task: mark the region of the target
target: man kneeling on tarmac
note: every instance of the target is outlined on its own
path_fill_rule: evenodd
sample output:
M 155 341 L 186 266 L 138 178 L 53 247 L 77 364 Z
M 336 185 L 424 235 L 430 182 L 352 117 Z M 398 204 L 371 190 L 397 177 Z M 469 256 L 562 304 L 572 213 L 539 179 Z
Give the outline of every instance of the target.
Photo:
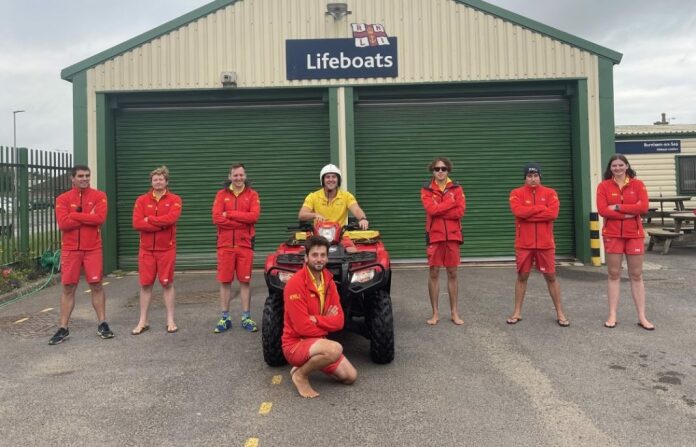
M 290 279 L 284 288 L 284 328 L 282 338 L 282 348 L 285 357 L 292 366 L 291 377 L 301 397 L 313 398 L 319 395 L 310 385 L 309 376 L 312 372 L 320 370 L 336 380 L 348 385 L 354 383 L 357 378 L 357 371 L 343 354 L 343 348 L 338 342 L 326 339 L 328 333 L 341 330 L 344 325 L 344 317 L 339 295 L 331 274 L 325 267 L 328 260 L 329 241 L 319 236 L 310 236 L 305 243 L 305 266 Z

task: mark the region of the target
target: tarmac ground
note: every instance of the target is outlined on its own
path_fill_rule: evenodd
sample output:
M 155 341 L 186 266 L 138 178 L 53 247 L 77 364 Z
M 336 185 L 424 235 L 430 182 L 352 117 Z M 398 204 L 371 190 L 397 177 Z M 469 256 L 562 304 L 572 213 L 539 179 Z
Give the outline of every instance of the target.
M 60 286 L 54 286 L 0 309 L 0 445 L 44 445 L 193 446 L 204 445 L 273 446 L 339 445 L 344 446 L 576 445 L 693 446 L 696 423 L 696 249 L 676 246 L 665 256 L 653 252 L 646 254 L 645 280 L 648 314 L 657 329 L 649 333 L 638 326 L 627 280 L 623 281 L 617 328 L 606 329 L 606 268 L 568 265 L 557 269 L 570 328 L 559 328 L 543 279 L 537 272 L 531 276 L 521 323 L 507 326 L 505 319 L 513 310 L 514 266 L 463 266 L 459 269 L 460 305 L 465 324 L 457 327 L 449 321 L 444 271 L 441 280 L 441 322 L 432 328 L 424 323 L 430 313 L 426 266 L 396 267 L 392 287 L 396 340 L 396 358 L 390 365 L 376 365 L 369 361 L 367 340 L 355 334 L 341 333 L 336 336 L 360 374 L 354 386 L 339 385 L 318 373 L 311 381 L 321 396 L 309 401 L 298 396 L 289 378 L 289 367 L 271 368 L 263 362 L 260 333 L 247 333 L 238 326 L 221 335 L 211 332 L 218 317 L 218 287 L 213 273 L 189 272 L 176 274 L 178 334 L 167 334 L 159 285 L 151 312 L 151 330 L 139 336 L 129 335 L 138 320 L 138 276 L 106 277 L 107 316 L 116 338 L 102 341 L 96 334 L 96 320 L 85 285 L 80 285 L 69 338 L 62 345 L 50 346 L 46 343 L 57 328 Z M 252 288 L 252 316 L 259 322 L 266 293 L 261 271 L 254 273 Z M 232 299 L 232 314 L 239 319 L 239 297 Z

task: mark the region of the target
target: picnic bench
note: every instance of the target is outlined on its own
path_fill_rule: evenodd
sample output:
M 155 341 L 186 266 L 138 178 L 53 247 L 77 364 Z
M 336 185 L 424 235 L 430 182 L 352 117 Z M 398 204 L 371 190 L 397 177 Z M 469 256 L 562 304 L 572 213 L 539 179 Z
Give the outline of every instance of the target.
M 652 229 L 647 231 L 650 237 L 647 249 L 649 251 L 651 251 L 656 243 L 660 243 L 663 245 L 661 254 L 665 255 L 668 254 L 670 248 L 673 240 L 681 236 L 681 232 L 677 233 L 677 232 L 668 231 L 663 229 Z
M 664 209 L 664 203 L 674 203 L 674 209 L 678 212 L 683 212 L 686 210 L 684 202 L 691 200 L 692 196 L 657 196 L 649 197 L 649 202 L 658 203 L 660 204 L 660 211 L 649 211 L 650 218 L 657 217 L 661 217 L 661 224 L 664 225 L 664 218 L 669 216 L 670 210 L 666 211 Z
M 661 217 L 661 213 L 658 212 L 658 208 L 648 208 L 648 210 L 647 214 L 642 215 L 643 221 L 645 223 L 651 223 L 652 219 L 653 218 L 657 217 Z
M 668 215 L 673 219 L 674 223 L 675 232 L 679 233 L 680 231 L 689 232 L 693 231 L 693 223 L 696 222 L 696 215 L 692 212 L 673 212 Z

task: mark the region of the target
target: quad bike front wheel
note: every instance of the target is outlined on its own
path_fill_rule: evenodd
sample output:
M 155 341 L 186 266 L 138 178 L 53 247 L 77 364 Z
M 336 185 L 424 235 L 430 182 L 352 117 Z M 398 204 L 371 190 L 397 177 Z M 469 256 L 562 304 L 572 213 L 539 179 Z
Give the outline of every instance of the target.
M 378 290 L 370 297 L 368 319 L 369 317 L 370 349 L 370 356 L 373 362 L 380 364 L 386 364 L 391 362 L 394 358 L 394 328 L 391 299 L 389 293 L 384 290 Z
M 263 311 L 262 324 L 262 343 L 264 360 L 270 366 L 284 366 L 287 362 L 282 351 L 282 343 L 281 339 L 283 330 L 284 317 L 283 313 L 284 311 L 283 298 L 282 294 L 276 293 L 271 293 L 266 299 Z

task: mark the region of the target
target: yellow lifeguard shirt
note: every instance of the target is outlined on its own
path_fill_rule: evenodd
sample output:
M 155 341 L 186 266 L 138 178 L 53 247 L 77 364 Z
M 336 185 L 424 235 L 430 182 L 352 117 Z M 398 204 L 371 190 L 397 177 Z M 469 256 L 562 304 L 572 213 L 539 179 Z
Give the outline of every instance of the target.
M 315 277 L 309 269 L 310 268 L 306 267 L 308 271 L 310 277 L 319 294 L 320 302 L 320 311 L 322 315 L 323 313 L 326 293 L 325 292 L 325 288 L 323 278 L 323 274 L 319 276 L 321 277 L 318 283 Z
M 233 185 L 231 184 L 230 183 L 229 190 L 236 196 L 234 197 L 239 197 L 239 194 L 240 196 L 243 191 L 244 193 L 245 188 L 245 184 L 239 192 L 236 192 Z
M 304 201 L 303 206 L 318 214 L 322 215 L 327 220 L 339 223 L 343 225 L 347 224 L 348 218 L 348 210 L 352 205 L 358 202 L 350 192 L 338 190 L 336 195 L 331 201 L 327 198 L 323 188 L 308 194 Z
M 452 183 L 452 181 L 448 176 L 444 184 L 441 186 L 436 182 L 435 182 L 438 187 L 439 188 L 441 192 L 443 192 L 448 184 Z

